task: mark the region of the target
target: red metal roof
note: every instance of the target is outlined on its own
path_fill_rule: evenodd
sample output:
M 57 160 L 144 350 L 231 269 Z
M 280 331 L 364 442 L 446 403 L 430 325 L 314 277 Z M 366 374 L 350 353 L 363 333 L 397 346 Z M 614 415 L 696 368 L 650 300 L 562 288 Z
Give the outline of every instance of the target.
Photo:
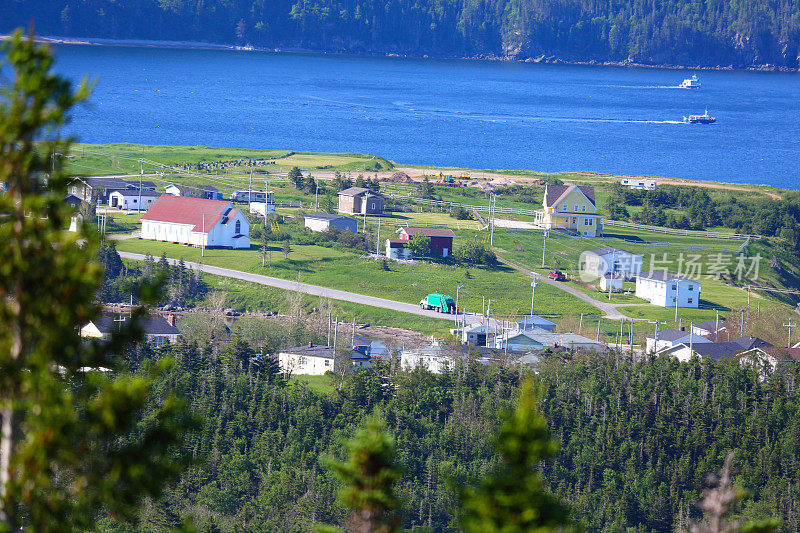
M 422 234 L 426 235 L 430 237 L 455 237 L 455 233 L 451 229 L 433 228 L 402 227 L 398 232 L 402 231 L 411 236 L 418 234 Z
M 228 218 L 233 217 L 238 209 L 233 209 L 231 203 L 227 201 L 211 200 L 199 198 L 179 197 L 168 195 L 162 195 L 153 204 L 143 216 L 141 220 L 146 220 L 190 225 L 194 225 L 193 231 L 201 232 L 204 225 L 206 234 L 222 217 L 230 209 L 227 214 Z M 205 213 L 205 221 L 202 220 Z

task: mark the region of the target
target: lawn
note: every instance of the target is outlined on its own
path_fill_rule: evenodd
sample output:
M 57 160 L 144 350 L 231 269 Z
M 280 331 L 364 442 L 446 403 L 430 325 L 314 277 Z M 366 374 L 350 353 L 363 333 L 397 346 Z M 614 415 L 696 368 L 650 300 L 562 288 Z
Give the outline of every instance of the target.
M 326 396 L 332 394 L 336 388 L 337 376 L 326 374 L 324 375 L 292 375 L 290 378 L 290 382 L 307 387 L 310 391 L 320 395 Z
M 211 274 L 203 274 L 204 281 L 209 285 L 210 293 L 221 290 L 225 295 L 225 307 L 241 311 L 257 311 L 286 313 L 289 309 L 289 291 L 245 281 Z M 332 304 L 332 313 L 346 323 L 355 319 L 357 323 L 391 327 L 400 327 L 426 334 L 441 336 L 446 336 L 453 322 L 448 318 L 437 319 L 342 301 L 334 300 Z M 320 306 L 320 298 L 312 295 L 302 295 L 302 307 L 307 315 Z M 201 306 L 208 302 L 201 302 Z
M 429 293 L 445 293 L 455 297 L 458 284 L 463 286 L 459 291 L 459 306 L 470 312 L 479 312 L 490 301 L 493 316 L 517 317 L 530 311 L 530 278 L 510 268 L 459 267 L 454 265 L 420 262 L 411 264 L 390 262 L 390 271 L 381 270 L 381 262 L 348 251 L 311 245 L 292 245 L 293 251 L 288 259 L 284 259 L 277 245 L 273 247 L 272 266 L 262 267 L 257 250 L 207 250 L 203 258 L 199 249 L 178 245 L 136 239 L 118 242 L 118 250 L 159 256 L 165 251 L 168 257 L 261 274 L 416 304 Z M 536 293 L 537 313 L 557 318 L 567 315 L 597 314 L 597 310 L 579 299 L 547 286 Z
M 345 171 L 356 171 L 360 169 L 368 169 L 378 162 L 383 169 L 392 168 L 392 162 L 378 156 L 350 153 L 326 153 L 296 152 L 285 150 L 268 150 L 208 147 L 202 146 L 160 146 L 123 143 L 103 144 L 91 144 L 77 143 L 72 145 L 71 152 L 72 157 L 67 161 L 66 168 L 69 173 L 81 175 L 139 174 L 141 167 L 138 159 L 144 159 L 167 165 L 176 165 L 186 163 L 225 161 L 241 159 L 265 159 L 275 163 L 256 168 L 273 172 L 287 172 L 293 165 L 305 170 L 325 169 Z M 157 169 L 145 163 L 145 172 Z M 249 169 L 237 167 L 243 173 Z

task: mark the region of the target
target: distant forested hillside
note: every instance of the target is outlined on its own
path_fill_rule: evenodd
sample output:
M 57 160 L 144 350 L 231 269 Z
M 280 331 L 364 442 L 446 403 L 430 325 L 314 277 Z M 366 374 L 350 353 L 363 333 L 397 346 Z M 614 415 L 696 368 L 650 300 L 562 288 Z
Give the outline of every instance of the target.
M 333 51 L 423 55 L 561 59 L 571 61 L 631 61 L 639 63 L 747 67 L 761 64 L 797 69 L 800 52 L 800 0 L 611 0 L 603 2 L 592 0 L 125 0 L 4 0 L 0 13 L 0 31 L 6 31 L 35 19 L 37 34 L 125 39 L 189 40 L 272 47 L 289 47 Z

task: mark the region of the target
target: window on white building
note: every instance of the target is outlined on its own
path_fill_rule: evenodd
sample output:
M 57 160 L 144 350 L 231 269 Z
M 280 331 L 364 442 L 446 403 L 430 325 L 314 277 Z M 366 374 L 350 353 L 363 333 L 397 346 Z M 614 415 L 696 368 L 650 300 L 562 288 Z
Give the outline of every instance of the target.
M 586 212 L 586 205 L 581 205 L 581 212 Z
M 564 203 L 566 204 L 563 204 L 563 211 L 566 212 L 568 211 L 568 204 Z
M 692 285 L 688 285 L 688 289 L 686 290 L 690 291 L 693 291 L 694 287 Z
M 671 287 L 671 289 L 674 290 L 672 291 L 677 290 L 677 285 L 673 284 Z
M 692 298 L 688 298 L 688 300 L 687 300 L 689 304 L 693 303 L 693 299 Z
M 72 194 L 77 194 L 77 188 L 78 187 L 74 186 L 72 188 Z
M 577 212 L 578 212 L 579 208 L 578 204 L 575 204 L 574 207 L 574 211 Z
M 241 221 L 239 220 L 237 220 L 235 224 L 235 232 L 236 234 L 240 234 L 241 232 Z
M 300 356 L 299 359 L 299 363 L 301 366 L 305 366 L 307 363 L 307 357 L 303 356 Z

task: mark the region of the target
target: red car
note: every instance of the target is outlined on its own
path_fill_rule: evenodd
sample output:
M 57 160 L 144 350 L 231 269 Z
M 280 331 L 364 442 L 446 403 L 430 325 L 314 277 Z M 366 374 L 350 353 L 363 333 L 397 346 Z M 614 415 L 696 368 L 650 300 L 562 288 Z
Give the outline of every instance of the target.
M 555 270 L 550 272 L 549 271 L 548 277 L 553 280 L 558 281 L 567 281 L 567 278 L 565 274 L 559 270 Z

